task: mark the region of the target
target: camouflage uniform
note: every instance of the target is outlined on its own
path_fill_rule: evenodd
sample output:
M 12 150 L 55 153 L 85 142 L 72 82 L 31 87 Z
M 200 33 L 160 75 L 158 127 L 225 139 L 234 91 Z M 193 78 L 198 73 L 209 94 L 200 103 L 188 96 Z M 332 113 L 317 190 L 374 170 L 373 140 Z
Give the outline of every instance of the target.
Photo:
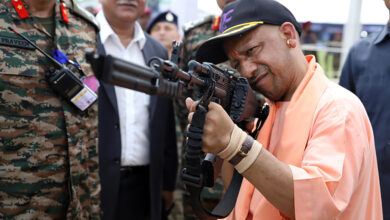
M 100 214 L 100 188 L 98 170 L 97 139 L 97 103 L 93 104 L 87 111 L 81 112 L 68 101 L 61 98 L 55 94 L 47 82 L 45 76 L 45 72 L 52 63 L 39 52 L 28 47 L 27 42 L 6 28 L 10 26 L 28 38 L 49 54 L 56 48 L 68 55 L 69 59 L 77 61 L 87 76 L 93 74 L 90 66 L 86 63 L 84 54 L 85 48 L 96 48 L 97 29 L 92 18 L 70 0 L 65 0 L 69 21 L 68 25 L 62 18 L 59 1 L 55 4 L 55 37 L 51 36 L 35 18 L 29 17 L 21 19 L 16 12 L 11 0 L 2 0 L 0 4 L 0 86 L 0 219 L 52 219 L 56 218 L 81 219 L 98 219 Z M 80 77 L 80 73 L 73 67 L 68 66 L 74 73 Z M 28 6 L 23 2 L 25 9 L 29 11 Z
M 189 61 L 195 59 L 196 51 L 201 44 L 208 39 L 218 34 L 219 17 L 211 16 L 207 16 L 201 20 L 188 23 L 184 27 L 183 50 L 183 54 L 180 65 L 181 69 L 188 71 L 188 67 L 187 65 Z M 179 170 L 182 171 L 182 162 L 184 150 L 184 140 L 186 127 L 188 123 L 187 117 L 188 115 L 188 111 L 183 100 L 175 100 L 174 107 L 175 107 L 176 129 L 178 140 L 179 156 Z M 184 189 L 184 185 L 179 178 L 177 189 L 175 193 L 175 201 L 176 205 L 174 209 L 171 213 L 171 219 L 197 219 L 189 203 L 189 197 Z M 202 193 L 203 206 L 213 208 L 218 203 L 223 190 L 221 178 L 218 178 L 214 188 L 205 188 Z M 185 91 L 184 96 L 195 98 L 193 93 L 190 91 Z

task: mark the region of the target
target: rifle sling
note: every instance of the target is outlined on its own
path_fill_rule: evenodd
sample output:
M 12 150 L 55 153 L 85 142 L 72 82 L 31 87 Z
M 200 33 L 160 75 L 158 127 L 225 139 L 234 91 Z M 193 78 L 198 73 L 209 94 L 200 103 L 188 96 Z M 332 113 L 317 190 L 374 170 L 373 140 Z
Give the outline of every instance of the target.
M 235 170 L 234 169 L 234 174 L 228 189 L 221 200 L 217 205 L 211 212 L 203 207 L 200 198 L 203 187 L 198 187 L 191 185 L 186 185 L 186 189 L 190 194 L 191 204 L 194 212 L 200 219 L 209 220 L 213 220 L 219 218 L 224 218 L 228 216 L 234 207 L 237 199 L 242 180 L 242 175 Z
M 207 177 L 204 175 L 211 175 L 208 173 L 202 172 L 200 156 L 203 154 L 201 150 L 202 142 L 203 127 L 207 110 L 207 109 L 198 105 L 193 117 L 192 122 L 188 130 L 188 139 L 185 154 L 185 159 L 186 163 L 182 172 L 182 179 L 186 186 L 186 190 L 190 195 L 190 200 L 195 214 L 201 219 L 214 219 L 227 217 L 234 207 L 238 195 L 242 180 L 242 176 L 235 170 L 229 187 L 222 199 L 211 212 L 203 207 L 200 198 L 202 190 L 205 185 Z

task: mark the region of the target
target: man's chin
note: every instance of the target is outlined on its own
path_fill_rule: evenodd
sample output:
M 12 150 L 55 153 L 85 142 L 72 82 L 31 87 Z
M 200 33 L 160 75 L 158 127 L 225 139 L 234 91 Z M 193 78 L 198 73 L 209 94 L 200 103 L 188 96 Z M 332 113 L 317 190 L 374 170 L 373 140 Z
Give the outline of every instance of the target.
M 250 87 L 253 88 L 251 89 L 255 91 L 263 94 L 264 91 L 259 87 L 255 86 L 257 85 L 252 85 L 251 83 Z
M 264 91 L 263 87 L 258 84 L 260 83 L 251 83 L 250 85 L 252 89 L 258 92 L 263 92 Z
M 273 96 L 272 98 L 272 95 L 261 87 L 255 85 L 251 85 L 252 90 L 253 90 L 259 93 L 268 99 L 272 100 Z
M 118 18 L 125 23 L 132 23 L 136 21 L 137 19 L 137 15 L 135 10 L 130 10 L 130 9 L 128 10 L 118 10 L 117 13 Z
M 171 43 L 168 43 L 168 41 L 156 38 L 164 47 L 169 48 L 171 45 Z

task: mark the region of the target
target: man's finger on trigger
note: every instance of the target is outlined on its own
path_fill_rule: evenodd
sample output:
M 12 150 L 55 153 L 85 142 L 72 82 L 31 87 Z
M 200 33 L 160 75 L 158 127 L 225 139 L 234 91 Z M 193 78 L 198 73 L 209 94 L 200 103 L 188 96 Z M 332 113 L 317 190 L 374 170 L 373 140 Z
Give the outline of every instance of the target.
M 187 102 L 187 99 L 191 99 L 188 101 L 189 103 L 187 104 L 192 104 L 188 107 L 186 108 L 188 108 L 190 112 L 195 112 L 196 110 L 196 108 L 199 102 L 199 100 L 195 101 L 190 98 L 187 98 L 186 101 Z
M 188 115 L 188 119 L 189 125 L 192 121 L 192 119 L 194 112 L 190 112 Z
M 186 106 L 189 111 L 191 111 L 191 106 L 193 105 L 194 101 L 189 97 L 187 97 L 185 101 Z

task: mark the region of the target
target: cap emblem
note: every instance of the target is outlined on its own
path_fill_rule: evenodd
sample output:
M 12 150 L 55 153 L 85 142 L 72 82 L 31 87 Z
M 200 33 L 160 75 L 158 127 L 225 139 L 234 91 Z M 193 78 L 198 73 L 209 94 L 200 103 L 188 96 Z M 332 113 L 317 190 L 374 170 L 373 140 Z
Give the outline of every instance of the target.
M 227 24 L 230 20 L 231 22 L 232 16 L 228 16 L 232 13 L 233 13 L 234 9 L 232 9 L 222 14 L 221 19 L 221 21 L 219 31 L 221 34 L 225 29 L 226 31 L 227 27 L 226 22 Z
M 167 13 L 165 17 L 168 22 L 173 22 L 174 18 L 172 14 L 171 13 Z

